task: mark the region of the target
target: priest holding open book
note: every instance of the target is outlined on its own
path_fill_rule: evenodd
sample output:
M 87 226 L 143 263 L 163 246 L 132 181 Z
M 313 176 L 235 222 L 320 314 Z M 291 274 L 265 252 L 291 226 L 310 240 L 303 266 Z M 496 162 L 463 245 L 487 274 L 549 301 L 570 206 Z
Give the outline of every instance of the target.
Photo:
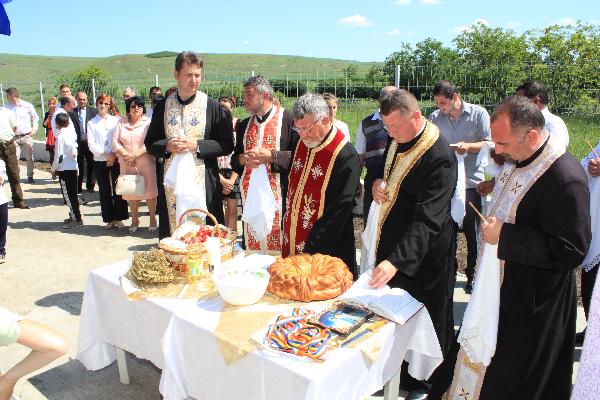
M 457 178 L 455 157 L 447 141 L 440 135 L 437 127 L 423 117 L 416 99 L 409 91 L 397 89 L 388 94 L 381 103 L 380 113 L 387 131 L 392 139 L 384 155 L 385 163 L 373 185 L 373 198 L 380 206 L 376 233 L 376 262 L 370 283 L 371 287 L 381 288 L 386 284 L 404 289 L 425 305 L 432 319 L 443 354 L 447 353 L 454 335 L 453 324 L 453 288 L 454 276 L 452 234 L 450 204 Z M 427 398 L 428 385 L 424 382 L 418 382 L 404 374 L 400 382 L 408 382 L 409 399 Z

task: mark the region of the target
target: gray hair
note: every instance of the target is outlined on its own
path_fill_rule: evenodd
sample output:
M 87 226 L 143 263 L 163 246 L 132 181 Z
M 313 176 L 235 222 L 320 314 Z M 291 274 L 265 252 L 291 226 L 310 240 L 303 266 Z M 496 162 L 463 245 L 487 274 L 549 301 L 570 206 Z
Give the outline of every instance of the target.
M 317 120 L 325 116 L 329 116 L 329 108 L 324 98 L 319 94 L 308 92 L 297 99 L 293 106 L 292 112 L 294 120 L 300 120 L 307 114 L 312 114 L 316 120 Z
M 253 87 L 257 92 L 262 94 L 267 93 L 270 100 L 273 100 L 274 92 L 272 87 L 268 79 L 262 75 L 258 75 L 251 77 L 246 80 L 243 85 L 244 88 L 249 87 Z
M 380 112 L 382 115 L 387 116 L 395 111 L 399 111 L 403 115 L 411 114 L 416 111 L 420 111 L 419 105 L 414 95 L 409 91 L 402 89 L 395 89 L 395 90 L 388 92 L 386 96 L 381 100 L 380 107 Z

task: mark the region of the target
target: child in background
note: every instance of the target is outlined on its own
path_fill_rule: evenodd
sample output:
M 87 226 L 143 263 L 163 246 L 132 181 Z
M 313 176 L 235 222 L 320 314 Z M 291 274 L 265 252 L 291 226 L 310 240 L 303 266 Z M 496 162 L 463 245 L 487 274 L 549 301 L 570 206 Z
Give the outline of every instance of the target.
M 55 145 L 55 155 L 51 170 L 53 178 L 58 175 L 64 200 L 69 208 L 69 218 L 64 221 L 63 229 L 68 229 L 83 225 L 79 205 L 79 201 L 77 195 L 77 151 L 78 149 L 76 132 L 67 113 L 61 113 L 56 116 L 56 125 L 58 132 Z
M 4 186 L 4 182 L 8 179 L 6 173 L 6 166 L 4 161 L 0 158 L 0 264 L 5 262 L 6 256 L 6 237 L 8 217 L 8 199 L 5 193 Z

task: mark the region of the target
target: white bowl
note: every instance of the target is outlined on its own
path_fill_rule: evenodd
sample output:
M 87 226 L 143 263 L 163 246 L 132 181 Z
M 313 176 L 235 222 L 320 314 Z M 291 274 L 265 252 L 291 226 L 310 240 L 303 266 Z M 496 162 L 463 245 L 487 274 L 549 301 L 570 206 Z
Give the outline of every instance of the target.
M 218 272 L 213 278 L 217 287 L 219 294 L 225 302 L 234 305 L 249 305 L 257 303 L 263 296 L 269 283 L 270 275 L 267 271 L 255 269 L 238 267 L 225 269 Z

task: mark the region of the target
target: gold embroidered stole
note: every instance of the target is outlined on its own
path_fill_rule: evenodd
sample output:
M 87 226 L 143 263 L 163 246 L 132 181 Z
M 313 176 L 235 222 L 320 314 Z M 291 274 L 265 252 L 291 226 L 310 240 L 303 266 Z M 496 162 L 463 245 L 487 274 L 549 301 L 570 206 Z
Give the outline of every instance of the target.
M 286 203 L 286 212 L 283 223 L 283 234 L 282 253 L 283 257 L 302 253 L 307 239 L 314 224 L 323 214 L 325 205 L 325 195 L 335 161 L 340 151 L 348 141 L 344 134 L 334 126 L 334 130 L 323 143 L 313 149 L 308 148 L 302 141 L 298 142 L 289 176 L 289 182 Z
M 516 212 L 521 201 L 532 186 L 565 151 L 564 147 L 557 143 L 554 139 L 550 138 L 541 154 L 527 166 L 520 168 L 516 168 L 515 164 L 505 163 L 497 180 L 492 195 L 492 203 L 488 215 L 508 223 L 514 224 L 516 219 Z M 449 390 L 446 394 L 446 398 L 452 400 L 478 400 L 483 383 L 486 371 L 486 366 L 469 358 L 465 349 L 461 346 L 456 361 L 453 380 Z M 478 258 L 475 270 L 477 275 L 480 267 L 483 250 L 483 239 L 480 233 L 478 251 Z M 504 267 L 504 260 L 500 260 L 500 285 L 502 284 Z
M 165 134 L 167 141 L 180 136 L 182 131 L 185 137 L 192 138 L 197 141 L 204 138 L 206 125 L 206 113 L 208 97 L 205 93 L 198 91 L 194 99 L 190 104 L 184 105 L 180 104 L 177 99 L 177 93 L 171 94 L 166 100 L 164 118 Z M 172 232 L 176 229 L 178 221 L 176 221 L 176 197 L 173 192 L 172 188 L 165 185 L 165 191 L 170 230 Z M 198 183 L 203 189 L 205 186 L 205 169 L 204 160 L 198 158 L 194 155 L 198 175 Z M 171 164 L 173 156 L 164 160 L 164 171 L 166 172 Z
M 439 128 L 427 120 L 424 131 L 413 147 L 407 151 L 396 154 L 397 142 L 392 140 L 386 157 L 384 169 L 384 179 L 389 196 L 388 200 L 380 206 L 379 222 L 377 230 L 377 247 L 379 246 L 381 231 L 387 217 L 397 199 L 401 185 L 404 179 L 424 153 L 439 139 Z
M 262 124 L 258 122 L 255 115 L 251 116 L 244 134 L 244 151 L 263 148 L 279 151 L 280 140 L 284 108 L 275 106 L 268 117 Z M 281 251 L 281 215 L 282 205 L 280 179 L 280 174 L 273 172 L 269 163 L 266 167 L 270 186 L 277 204 L 277 208 L 271 230 L 265 239 L 259 242 L 255 238 L 248 224 L 244 224 L 244 232 L 246 247 L 249 250 L 272 251 Z M 243 204 L 245 204 L 251 175 L 253 169 L 248 166 L 245 166 L 240 183 L 240 188 Z

